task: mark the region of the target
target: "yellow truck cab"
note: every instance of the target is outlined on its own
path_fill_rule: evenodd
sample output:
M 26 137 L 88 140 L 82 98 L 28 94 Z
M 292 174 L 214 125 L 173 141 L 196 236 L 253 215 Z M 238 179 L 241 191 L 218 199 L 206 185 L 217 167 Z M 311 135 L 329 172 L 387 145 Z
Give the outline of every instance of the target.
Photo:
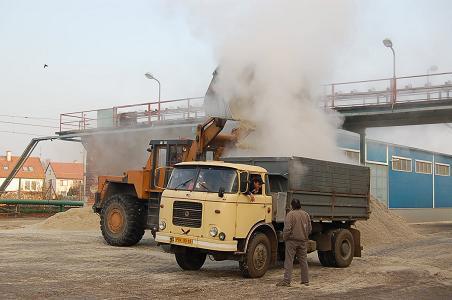
M 227 161 L 189 162 L 176 164 L 161 198 L 159 222 L 159 230 L 156 235 L 156 241 L 161 244 L 170 246 L 180 267 L 185 270 L 200 270 L 208 254 L 215 260 L 237 260 L 244 276 L 253 278 L 263 276 L 271 264 L 284 257 L 284 242 L 282 238 L 285 217 L 293 198 L 300 200 L 302 207 L 311 217 L 312 229 L 308 244 L 308 252 L 317 251 L 321 265 L 328 267 L 348 267 L 354 258 L 361 256 L 360 232 L 352 227 L 357 220 L 365 220 L 369 219 L 370 171 L 368 167 L 297 157 L 229 157 Z M 260 179 L 262 186 L 256 190 L 253 184 L 254 179 Z
M 276 261 L 277 236 L 272 224 L 272 197 L 266 193 L 266 187 L 268 183 L 267 172 L 264 168 L 257 166 L 214 161 L 210 162 L 189 162 L 177 164 L 173 171 L 167 186 L 162 195 L 160 208 L 159 229 L 156 236 L 156 241 L 162 244 L 170 244 L 180 267 L 187 270 L 196 270 L 202 267 L 208 253 L 218 260 L 232 259 L 240 261 L 240 266 L 245 275 L 251 277 L 260 277 L 265 273 L 272 261 Z M 249 189 L 250 181 L 259 176 L 263 183 L 261 190 L 251 196 Z M 246 248 L 250 254 L 244 258 Z

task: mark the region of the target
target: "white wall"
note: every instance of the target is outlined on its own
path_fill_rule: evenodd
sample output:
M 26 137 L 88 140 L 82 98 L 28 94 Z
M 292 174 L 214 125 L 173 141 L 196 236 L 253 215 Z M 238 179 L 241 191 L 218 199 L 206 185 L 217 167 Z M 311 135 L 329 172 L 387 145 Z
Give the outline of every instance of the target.
M 56 179 L 56 183 L 55 190 L 57 194 L 67 195 L 67 193 L 70 189 L 71 187 L 76 186 L 81 184 L 82 182 L 81 180 L 61 179 Z
M 19 189 L 19 182 L 21 182 L 21 190 L 24 191 L 42 191 L 43 184 L 43 180 L 41 179 L 24 179 L 14 178 L 10 183 L 6 189 L 7 192 L 11 192 L 18 191 Z M 0 184 L 3 183 L 6 178 L 0 178 Z

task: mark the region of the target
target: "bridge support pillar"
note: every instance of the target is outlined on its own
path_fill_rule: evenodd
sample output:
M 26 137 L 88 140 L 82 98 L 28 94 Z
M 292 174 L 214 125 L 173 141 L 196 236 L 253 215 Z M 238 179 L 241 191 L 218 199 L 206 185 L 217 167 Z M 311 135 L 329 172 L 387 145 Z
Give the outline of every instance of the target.
M 359 134 L 360 138 L 360 163 L 361 165 L 365 165 L 366 163 L 366 129 L 364 128 L 362 129 L 360 129 L 357 133 Z

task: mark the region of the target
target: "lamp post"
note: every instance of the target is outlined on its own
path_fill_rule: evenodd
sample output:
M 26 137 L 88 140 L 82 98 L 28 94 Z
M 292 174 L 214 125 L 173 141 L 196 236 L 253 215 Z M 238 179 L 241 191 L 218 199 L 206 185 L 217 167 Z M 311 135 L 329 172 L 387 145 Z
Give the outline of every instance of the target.
M 394 105 L 396 101 L 396 67 L 395 52 L 394 50 L 392 41 L 388 38 L 387 38 L 383 40 L 383 43 L 385 47 L 390 48 L 393 54 L 393 69 L 392 96 L 392 105 Z
M 161 101 L 161 85 L 159 80 L 150 73 L 148 71 L 146 74 L 145 72 L 145 77 L 149 79 L 154 80 L 158 83 L 158 118 L 160 121 L 160 117 Z

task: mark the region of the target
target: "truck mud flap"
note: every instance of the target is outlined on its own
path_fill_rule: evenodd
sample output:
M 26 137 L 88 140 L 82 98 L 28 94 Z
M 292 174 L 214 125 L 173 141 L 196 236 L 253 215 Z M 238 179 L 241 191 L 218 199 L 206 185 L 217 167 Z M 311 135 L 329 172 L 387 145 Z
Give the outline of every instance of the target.
M 350 231 L 353 237 L 354 241 L 354 257 L 361 257 L 361 253 L 363 248 L 361 245 L 360 238 L 360 232 L 359 230 L 352 228 L 347 229 Z

